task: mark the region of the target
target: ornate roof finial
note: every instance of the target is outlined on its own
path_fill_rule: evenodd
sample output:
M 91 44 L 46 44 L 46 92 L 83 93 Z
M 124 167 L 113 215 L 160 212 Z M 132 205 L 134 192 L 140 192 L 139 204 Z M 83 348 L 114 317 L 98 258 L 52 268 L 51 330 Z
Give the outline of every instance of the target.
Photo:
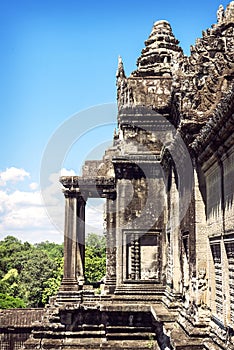
M 217 20 L 218 24 L 222 23 L 224 18 L 224 8 L 222 4 L 221 4 L 218 9 L 217 12 Z
M 227 6 L 224 17 L 225 17 L 225 22 L 228 23 L 233 22 L 234 20 L 234 1 L 231 1 Z
M 122 58 L 121 56 L 118 56 L 118 68 L 116 73 L 116 77 L 117 79 L 119 78 L 121 79 L 126 78 L 125 71 L 124 72 L 124 67 L 123 63 Z

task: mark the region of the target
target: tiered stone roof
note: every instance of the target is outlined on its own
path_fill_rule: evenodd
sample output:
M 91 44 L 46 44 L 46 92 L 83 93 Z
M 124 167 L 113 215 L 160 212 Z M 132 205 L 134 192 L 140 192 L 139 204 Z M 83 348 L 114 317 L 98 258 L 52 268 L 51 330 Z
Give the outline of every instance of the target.
M 131 74 L 134 76 L 161 76 L 168 75 L 170 76 L 175 62 L 179 57 L 183 56 L 183 51 L 179 45 L 179 41 L 175 37 L 172 31 L 172 29 L 168 21 L 162 20 L 154 23 L 152 31 L 149 37 L 145 42 L 145 47 L 142 51 L 141 56 L 138 58 L 137 63 L 138 69 Z

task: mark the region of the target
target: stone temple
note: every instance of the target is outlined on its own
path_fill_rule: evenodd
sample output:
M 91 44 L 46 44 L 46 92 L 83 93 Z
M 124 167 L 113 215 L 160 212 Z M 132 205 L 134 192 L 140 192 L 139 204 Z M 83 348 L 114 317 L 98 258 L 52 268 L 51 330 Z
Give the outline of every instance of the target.
M 24 349 L 54 349 L 58 350 L 83 349 L 124 349 L 201 350 L 234 349 L 234 206 L 233 202 L 234 184 L 234 11 L 234 0 L 224 9 L 221 4 L 217 12 L 217 23 L 202 33 L 202 37 L 191 48 L 191 56 L 185 56 L 167 20 L 156 22 L 137 62 L 137 68 L 128 78 L 125 74 L 123 62 L 119 57 L 117 75 L 118 129 L 114 132 L 113 143 L 100 161 L 88 161 L 84 164 L 82 176 L 67 176 L 60 179 L 65 197 L 64 266 L 64 277 L 58 294 L 32 325 L 32 333 L 24 345 Z M 93 289 L 85 283 L 85 205 L 89 197 L 96 198 L 105 198 L 104 222 L 107 245 L 106 250 L 106 276 L 101 295 L 95 295 Z M 5 333 L 11 323 L 5 323 Z

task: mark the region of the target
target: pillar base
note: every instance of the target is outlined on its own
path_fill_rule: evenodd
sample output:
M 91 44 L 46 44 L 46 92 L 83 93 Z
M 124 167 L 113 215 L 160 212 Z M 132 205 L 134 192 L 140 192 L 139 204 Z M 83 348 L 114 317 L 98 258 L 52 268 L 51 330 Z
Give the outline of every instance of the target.
M 77 291 L 81 289 L 78 284 L 78 281 L 76 279 L 72 278 L 63 278 L 62 282 L 61 283 L 59 291 Z
M 64 278 L 61 283 L 61 285 L 57 295 L 56 300 L 59 304 L 62 303 L 77 303 L 81 302 L 81 298 L 82 286 L 79 286 L 77 281 L 75 279 L 69 278 Z
M 60 305 L 61 304 L 77 304 L 81 303 L 82 297 L 82 291 L 59 291 L 56 298 L 56 302 Z
M 110 295 L 114 294 L 116 287 L 116 285 L 105 285 L 103 289 L 104 290 L 103 293 L 105 295 Z
M 104 285 L 103 290 L 104 290 L 104 294 L 114 294 L 116 287 L 116 278 L 107 278 Z

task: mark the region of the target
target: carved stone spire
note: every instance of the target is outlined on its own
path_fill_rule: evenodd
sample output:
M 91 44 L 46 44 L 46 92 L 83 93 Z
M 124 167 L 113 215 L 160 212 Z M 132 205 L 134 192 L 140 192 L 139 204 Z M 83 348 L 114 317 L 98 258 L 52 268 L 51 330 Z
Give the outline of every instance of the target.
M 122 79 L 126 78 L 125 71 L 124 72 L 124 67 L 123 63 L 122 58 L 120 55 L 118 58 L 118 66 L 116 74 L 117 81 L 118 80 L 120 79 L 121 81 Z
M 225 11 L 223 5 L 220 5 L 217 11 L 217 21 L 218 25 L 222 25 L 224 23 L 229 23 L 234 21 L 234 1 L 231 1 L 227 6 L 226 10 Z
M 224 21 L 227 22 L 225 23 L 234 22 L 234 1 L 231 1 L 227 6 L 224 16 Z
M 219 24 L 223 22 L 224 16 L 224 8 L 222 4 L 221 4 L 218 9 L 217 12 L 217 21 Z
M 149 37 L 145 42 L 145 47 L 142 51 L 142 55 L 138 58 L 137 63 L 138 68 L 134 73 L 133 71 L 133 76 L 159 76 L 172 75 L 172 68 L 177 59 L 183 55 L 183 51 L 178 45 L 179 41 L 175 38 L 170 25 L 166 20 L 162 20 L 154 23 L 152 31 Z

